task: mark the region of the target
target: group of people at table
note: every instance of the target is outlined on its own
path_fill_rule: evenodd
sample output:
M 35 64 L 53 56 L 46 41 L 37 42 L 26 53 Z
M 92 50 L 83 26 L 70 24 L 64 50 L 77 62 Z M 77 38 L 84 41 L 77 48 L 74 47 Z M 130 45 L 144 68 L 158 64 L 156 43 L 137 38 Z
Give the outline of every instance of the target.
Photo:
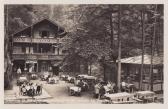
M 90 78 L 91 82 L 88 82 L 86 78 L 85 79 L 81 77 L 72 77 L 68 75 L 64 76 L 66 75 L 62 75 L 61 78 L 61 79 L 70 83 L 73 83 L 74 85 L 74 87 L 78 87 L 82 90 L 80 91 L 86 91 L 90 89 L 91 87 L 92 82 L 94 82 L 92 78 L 92 81 Z
M 102 99 L 107 96 L 114 97 L 111 95 L 119 94 L 123 96 L 123 95 L 127 97 L 127 102 L 128 101 L 130 101 L 130 99 L 128 99 L 128 97 L 132 97 L 132 95 L 125 92 L 132 92 L 136 90 L 134 84 L 130 84 L 123 81 L 122 81 L 120 85 L 121 85 L 121 93 L 118 93 L 118 88 L 116 84 L 112 82 L 108 81 L 107 82 L 95 79 L 94 78 L 93 76 L 89 76 L 85 76 L 85 79 L 82 77 L 78 78 L 80 77 L 72 78 L 68 78 L 67 76 L 67 81 L 71 82 L 70 81 L 73 79 L 74 86 L 73 87 L 69 87 L 69 91 L 70 90 L 73 90 L 71 94 L 71 91 L 70 91 L 71 95 L 75 94 L 80 95 L 81 92 L 90 90 L 94 92 L 94 97 L 100 99 Z M 42 93 L 42 84 L 40 84 L 29 82 L 25 82 L 19 86 L 20 91 L 20 95 L 26 96 L 30 96 L 32 97 L 37 95 L 41 95 Z M 139 95 L 145 97 L 145 96 L 150 94 L 150 96 L 155 94 L 152 92 L 146 91 L 142 91 L 137 93 L 138 97 L 136 98 L 140 98 Z M 66 79 L 62 79 L 65 80 L 66 80 Z M 153 96 L 152 99 L 154 98 Z M 76 92 L 77 90 L 77 94 Z M 154 101 L 153 99 L 152 101 Z M 87 80 L 86 78 L 87 77 Z M 122 93 L 123 92 L 125 93 Z
M 31 82 L 26 82 L 28 83 L 24 83 L 20 86 L 19 87 L 20 91 L 20 95 L 27 96 L 32 96 L 41 95 L 42 93 L 42 84 L 33 83 Z
M 118 88 L 116 84 L 112 82 L 108 81 L 109 82 L 97 82 L 99 83 L 95 84 L 94 89 L 94 95 L 95 97 L 100 99 L 106 94 L 118 93 Z M 135 86 L 133 84 L 129 84 L 123 81 L 122 83 L 121 81 L 121 92 L 133 92 L 135 90 Z
M 117 93 L 117 89 L 118 91 L 116 84 L 111 82 L 106 82 L 108 83 L 102 82 L 97 82 L 99 83 L 95 84 L 94 89 L 94 97 L 97 98 L 101 99 L 104 95 L 104 94 L 108 93 L 112 94 L 110 93 Z

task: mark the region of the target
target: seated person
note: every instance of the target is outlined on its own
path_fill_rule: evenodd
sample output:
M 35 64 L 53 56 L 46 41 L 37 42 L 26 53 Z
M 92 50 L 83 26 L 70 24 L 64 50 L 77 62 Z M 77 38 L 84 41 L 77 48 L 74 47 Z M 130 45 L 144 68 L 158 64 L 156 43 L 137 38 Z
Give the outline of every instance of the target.
M 77 85 L 77 86 L 81 87 L 82 91 L 83 89 L 84 83 L 81 79 Z

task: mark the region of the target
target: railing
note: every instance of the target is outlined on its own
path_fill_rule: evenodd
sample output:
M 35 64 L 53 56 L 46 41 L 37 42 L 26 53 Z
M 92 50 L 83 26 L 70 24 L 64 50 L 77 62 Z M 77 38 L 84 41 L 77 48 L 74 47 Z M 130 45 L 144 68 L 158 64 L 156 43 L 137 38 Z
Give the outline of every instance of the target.
M 54 38 L 50 39 L 52 38 L 32 38 L 32 43 L 60 43 L 59 40 L 59 39 Z
M 62 60 L 64 57 L 64 55 L 59 55 L 53 54 L 49 53 L 51 54 L 47 54 L 43 53 L 45 54 L 40 53 L 37 53 L 33 54 L 13 54 L 12 56 L 14 60 L 23 60 L 28 59 L 32 60 L 30 59 L 35 60 Z
M 29 38 L 21 37 L 17 37 L 19 38 L 15 38 L 14 37 L 13 42 L 17 42 L 22 43 L 22 42 L 27 43 L 64 43 L 68 41 L 68 39 L 66 38 Z
M 14 37 L 13 42 L 21 42 L 30 43 L 31 42 L 31 38 L 15 38 Z

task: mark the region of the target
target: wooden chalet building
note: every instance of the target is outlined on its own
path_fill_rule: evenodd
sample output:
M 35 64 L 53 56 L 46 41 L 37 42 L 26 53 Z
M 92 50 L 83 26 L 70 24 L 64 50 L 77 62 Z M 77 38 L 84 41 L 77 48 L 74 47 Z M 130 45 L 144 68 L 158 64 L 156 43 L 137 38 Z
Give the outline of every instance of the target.
M 19 67 L 21 68 L 22 72 L 38 72 L 38 73 L 42 72 L 51 71 L 58 75 L 59 69 L 59 65 L 67 52 L 66 51 L 62 45 L 64 43 L 67 41 L 66 34 L 66 32 L 63 27 L 60 26 L 56 23 L 55 22 L 48 19 L 44 19 L 40 21 L 35 23 L 28 27 L 23 29 L 22 30 L 17 32 L 12 35 L 12 45 L 13 49 L 12 54 L 13 67 L 13 71 L 16 72 Z

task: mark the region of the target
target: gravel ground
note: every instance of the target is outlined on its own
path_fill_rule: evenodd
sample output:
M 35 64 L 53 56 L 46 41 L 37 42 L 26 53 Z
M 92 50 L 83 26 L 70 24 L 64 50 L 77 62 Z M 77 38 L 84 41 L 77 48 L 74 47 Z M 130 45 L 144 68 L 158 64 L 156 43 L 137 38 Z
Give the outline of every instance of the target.
M 65 82 L 66 81 L 61 81 L 57 84 L 49 84 L 45 81 L 36 80 L 32 80 L 32 82 L 41 83 L 43 84 L 43 87 L 46 92 L 48 92 L 48 94 L 52 97 L 50 98 L 43 99 L 22 100 L 5 100 L 4 103 L 7 104 L 73 104 L 75 103 L 80 104 L 84 103 L 91 104 L 98 104 L 102 103 L 102 101 L 97 99 L 93 98 L 93 92 L 83 92 L 82 91 L 81 96 L 70 96 L 68 93 L 68 86 L 73 86 L 73 84 Z M 164 95 L 157 95 L 161 97 Z
M 59 104 L 66 103 L 100 103 L 100 101 L 94 98 L 93 97 L 93 92 L 83 92 L 82 91 L 81 96 L 70 96 L 68 93 L 68 86 L 73 86 L 73 84 L 69 83 L 64 82 L 66 81 L 61 81 L 57 84 L 48 84 L 44 81 L 39 81 L 43 84 L 43 88 L 49 93 L 49 95 L 53 97 L 54 98 L 48 99 L 43 100 L 45 101 L 52 104 L 61 103 Z

